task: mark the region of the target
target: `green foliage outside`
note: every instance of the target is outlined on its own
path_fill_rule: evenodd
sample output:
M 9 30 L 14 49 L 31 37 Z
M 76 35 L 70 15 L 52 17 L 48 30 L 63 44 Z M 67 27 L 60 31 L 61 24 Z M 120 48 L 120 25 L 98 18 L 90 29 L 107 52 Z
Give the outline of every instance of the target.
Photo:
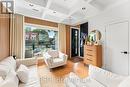
M 55 33 L 53 37 L 54 38 L 50 38 L 49 36 L 49 32 L 51 32 L 51 30 L 46 30 L 48 29 L 44 30 L 46 29 L 31 29 L 31 27 L 27 27 L 29 26 L 25 27 L 25 32 L 28 33 L 33 33 L 37 34 L 36 40 L 26 40 L 25 42 L 26 48 L 25 46 L 26 50 L 34 50 L 38 48 L 42 50 L 40 51 L 44 51 L 50 48 L 55 49 L 57 49 L 55 47 L 56 43 L 55 42 L 57 41 L 55 41 L 57 37 L 58 32 L 56 31 L 53 32 Z

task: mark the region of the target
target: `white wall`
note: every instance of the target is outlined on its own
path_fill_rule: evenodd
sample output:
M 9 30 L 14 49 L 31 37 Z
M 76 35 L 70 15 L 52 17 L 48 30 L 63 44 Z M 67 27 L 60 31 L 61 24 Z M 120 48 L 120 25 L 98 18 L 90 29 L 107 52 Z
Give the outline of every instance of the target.
M 105 58 L 106 58 L 105 55 L 105 46 L 104 48 L 105 44 L 105 29 L 106 25 L 110 23 L 115 21 L 118 22 L 116 21 L 126 20 L 130 21 L 130 1 L 126 2 L 125 2 L 119 5 L 105 11 L 96 16 L 89 19 L 88 18 L 89 26 L 89 33 L 90 31 L 95 29 L 100 31 L 102 33 L 102 37 L 103 51 L 103 68 L 104 66 L 104 69 L 107 64 L 107 62 Z M 122 33 L 123 35 L 123 32 Z

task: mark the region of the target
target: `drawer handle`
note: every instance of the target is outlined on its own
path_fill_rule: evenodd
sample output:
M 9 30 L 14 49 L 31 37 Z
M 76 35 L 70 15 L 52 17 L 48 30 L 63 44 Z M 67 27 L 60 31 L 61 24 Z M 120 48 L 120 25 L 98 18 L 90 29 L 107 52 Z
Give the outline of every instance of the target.
M 94 55 L 86 54 L 89 56 L 93 56 Z
M 86 49 L 89 51 L 93 51 L 94 50 Z
M 92 61 L 91 59 L 87 59 L 87 60 Z

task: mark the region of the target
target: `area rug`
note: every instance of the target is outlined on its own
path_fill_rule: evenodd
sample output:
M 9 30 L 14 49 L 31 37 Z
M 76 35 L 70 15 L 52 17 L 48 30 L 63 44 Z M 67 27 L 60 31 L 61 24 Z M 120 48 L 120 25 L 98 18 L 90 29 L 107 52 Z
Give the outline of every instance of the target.
M 69 61 L 66 66 L 64 66 L 53 69 L 50 71 L 50 69 L 47 69 L 49 68 L 45 65 L 47 64 L 43 64 L 43 65 L 38 67 L 38 71 L 41 83 L 41 87 L 65 87 L 64 82 L 65 77 L 71 72 L 72 72 L 73 68 L 73 63 L 70 61 Z
M 80 62 L 83 61 L 83 58 L 77 57 L 72 57 L 70 60 L 74 63 Z

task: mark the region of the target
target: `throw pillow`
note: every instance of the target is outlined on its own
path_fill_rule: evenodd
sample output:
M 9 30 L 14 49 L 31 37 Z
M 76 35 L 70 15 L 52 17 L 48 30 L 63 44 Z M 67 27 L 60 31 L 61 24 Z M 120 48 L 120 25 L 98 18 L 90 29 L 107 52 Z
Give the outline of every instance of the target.
M 3 78 L 1 76 L 0 79 L 0 85 L 3 81 Z
M 12 71 L 11 70 L 7 76 L 6 76 L 5 80 L 2 81 L 2 83 L 0 83 L 0 87 L 18 87 L 19 82 L 18 78 L 16 74 L 16 72 Z
M 29 70 L 26 66 L 21 64 L 18 70 L 17 71 L 17 75 L 20 81 L 24 83 L 27 83 L 29 78 Z
M 0 77 L 1 75 L 3 79 L 5 79 L 10 70 L 8 66 L 2 65 L 0 65 Z
M 52 51 L 48 51 L 48 54 L 52 56 L 54 58 L 58 58 L 59 56 L 59 52 L 55 50 L 50 50 Z
M 128 77 L 123 81 L 120 83 L 118 87 L 130 87 L 130 76 Z
M 12 56 L 10 56 L 6 58 L 1 61 L 0 62 L 0 77 L 1 75 L 4 80 L 5 78 L 9 72 L 9 71 L 13 70 L 14 72 L 16 68 L 16 62 Z

